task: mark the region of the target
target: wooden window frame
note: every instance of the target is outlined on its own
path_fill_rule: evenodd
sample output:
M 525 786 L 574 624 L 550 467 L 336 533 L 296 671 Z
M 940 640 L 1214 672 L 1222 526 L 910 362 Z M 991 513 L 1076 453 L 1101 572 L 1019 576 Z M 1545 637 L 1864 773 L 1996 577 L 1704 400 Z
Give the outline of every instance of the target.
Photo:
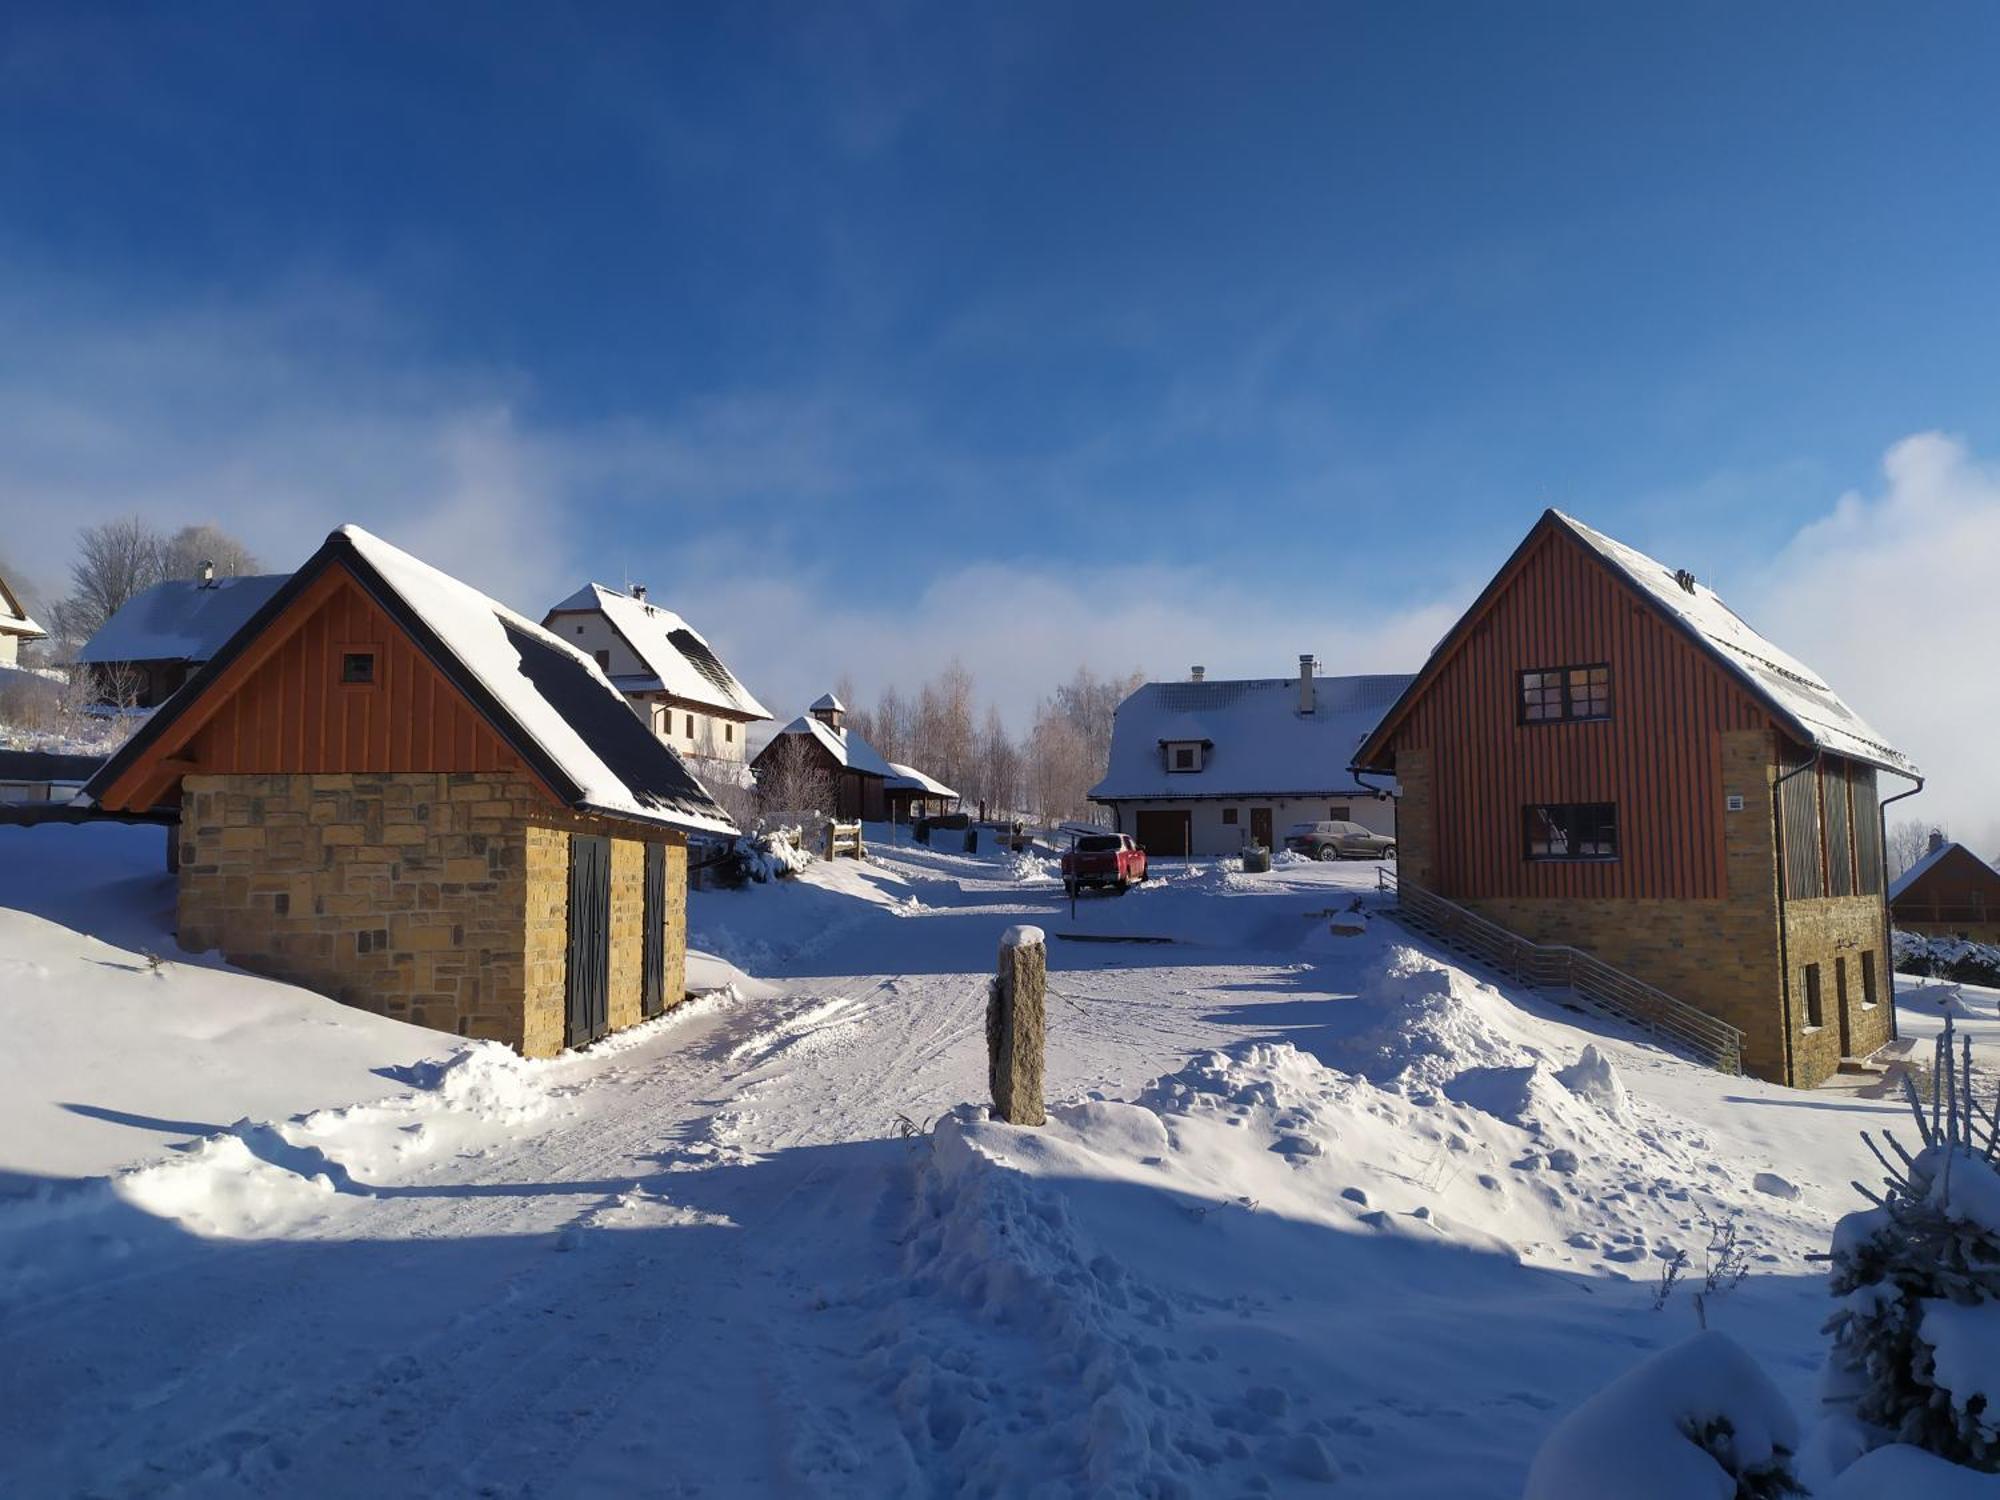
M 1199 774 L 1203 768 L 1203 757 L 1202 746 L 1195 742 L 1168 742 L 1165 748 L 1168 774 Z M 1187 764 L 1181 763 L 1183 757 L 1187 758 Z
M 1222 811 L 1221 820 L 1224 825 L 1236 826 L 1239 821 L 1239 809 L 1234 807 L 1224 807 Z
M 1607 722 L 1613 718 L 1614 710 L 1611 664 L 1607 660 L 1520 669 L 1516 674 L 1516 724 L 1525 727 L 1543 727 L 1557 724 Z M 1577 713 L 1572 689 L 1571 673 L 1604 672 L 1602 712 Z M 1558 679 L 1554 686 L 1560 695 L 1560 713 L 1533 717 L 1528 712 L 1529 677 L 1544 679 L 1552 674 Z M 1538 680 L 1534 690 L 1544 692 L 1552 685 Z
M 374 644 L 361 643 L 353 645 L 343 645 L 338 648 L 341 662 L 339 683 L 342 688 L 371 689 L 380 686 L 380 649 Z M 357 678 L 349 675 L 351 663 L 363 659 L 368 662 L 367 676 Z
M 1528 863 L 1597 864 L 1616 862 L 1621 856 L 1617 804 L 1613 802 L 1526 804 L 1522 810 L 1523 857 Z M 1553 844 L 1552 839 L 1538 839 L 1538 820 L 1552 829 L 1560 829 L 1572 844 L 1578 842 L 1577 817 L 1587 812 L 1595 814 L 1602 810 L 1599 821 L 1592 825 L 1600 835 L 1608 828 L 1609 836 L 1580 841 L 1595 844 L 1609 844 L 1609 849 L 1583 853 L 1559 853 L 1537 850 L 1537 842 Z

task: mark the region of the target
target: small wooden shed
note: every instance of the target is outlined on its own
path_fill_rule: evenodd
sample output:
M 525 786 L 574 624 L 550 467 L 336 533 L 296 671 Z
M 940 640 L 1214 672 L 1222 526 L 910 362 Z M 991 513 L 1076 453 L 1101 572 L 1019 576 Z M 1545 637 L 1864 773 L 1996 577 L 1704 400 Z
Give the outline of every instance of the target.
M 684 997 L 686 835 L 733 831 L 726 817 L 670 749 L 650 734 L 591 658 L 505 606 L 352 525 L 336 531 L 90 781 L 84 792 L 107 811 L 179 810 L 179 942 L 376 1012 L 547 1056 L 655 1014 Z
M 1925 856 L 1893 882 L 1888 893 L 1895 926 L 1906 931 L 1986 943 L 2000 943 L 2000 872 L 1964 846 L 1935 833 Z

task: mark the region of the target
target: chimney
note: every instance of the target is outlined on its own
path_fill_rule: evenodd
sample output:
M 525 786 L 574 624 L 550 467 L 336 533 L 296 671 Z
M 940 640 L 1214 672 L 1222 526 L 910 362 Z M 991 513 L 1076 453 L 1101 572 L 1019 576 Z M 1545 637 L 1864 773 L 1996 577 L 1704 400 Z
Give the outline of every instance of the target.
M 1195 665 L 1190 668 L 1190 681 L 1194 683 L 1202 683 L 1205 679 L 1205 667 L 1201 665 Z
M 634 599 L 642 602 L 646 601 L 647 590 L 645 584 L 632 584 L 631 589 L 631 594 Z
M 1929 834 L 1926 853 L 1934 853 L 1944 847 L 1947 839 L 1941 829 L 1933 828 Z
M 215 563 L 211 560 L 203 560 L 198 567 L 200 586 L 204 588 L 215 588 Z
M 1314 676 L 1318 664 L 1314 655 L 1307 653 L 1299 656 L 1299 713 L 1304 714 L 1313 714 L 1316 708 L 1316 696 Z

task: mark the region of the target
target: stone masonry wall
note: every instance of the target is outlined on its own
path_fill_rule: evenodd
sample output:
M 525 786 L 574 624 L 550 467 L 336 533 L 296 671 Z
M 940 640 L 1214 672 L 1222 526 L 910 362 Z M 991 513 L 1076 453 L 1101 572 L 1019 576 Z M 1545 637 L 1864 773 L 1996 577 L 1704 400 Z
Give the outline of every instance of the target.
M 527 817 L 547 800 L 532 783 L 512 774 L 188 776 L 184 781 L 179 895 L 180 943 L 192 951 L 215 949 L 242 966 L 318 990 L 351 1005 L 423 1026 L 523 1045 L 523 918 L 527 889 L 522 835 Z
M 1792 979 L 1795 1081 L 1803 1085 L 1815 1084 L 1835 1072 L 1843 1055 L 1865 1057 L 1893 1038 L 1893 1007 L 1890 1003 L 1889 955 L 1883 943 L 1883 907 L 1876 896 L 1790 901 L 1786 906 L 1787 961 Z M 1816 1028 L 1810 1024 L 1806 967 L 1819 965 L 1822 1024 Z M 1847 986 L 1845 1013 L 1841 1011 L 1838 979 L 1844 962 Z M 1872 971 L 1875 1003 L 1868 1006 L 1864 968 Z
M 569 834 L 604 833 L 607 825 L 557 809 L 535 783 L 514 774 L 298 775 L 186 777 L 180 835 L 180 942 L 191 951 L 221 950 L 233 963 L 319 991 L 362 1009 L 458 1034 L 507 1042 L 529 1056 L 554 1056 L 566 1043 Z M 644 840 L 613 837 L 610 1025 L 615 1030 L 641 1019 Z M 667 850 L 667 1002 L 684 996 L 686 842 L 662 831 Z

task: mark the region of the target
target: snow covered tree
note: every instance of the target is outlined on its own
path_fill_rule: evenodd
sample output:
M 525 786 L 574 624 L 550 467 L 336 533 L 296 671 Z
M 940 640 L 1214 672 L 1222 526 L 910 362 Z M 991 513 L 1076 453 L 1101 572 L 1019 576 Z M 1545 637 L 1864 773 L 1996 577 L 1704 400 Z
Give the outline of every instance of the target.
M 1906 1073 L 1903 1087 L 1921 1143 L 1913 1154 L 1885 1130 L 1879 1143 L 1865 1130 L 1862 1137 L 1885 1170 L 1882 1192 L 1854 1184 L 1874 1206 L 1845 1216 L 1835 1228 L 1830 1286 L 1838 1305 L 1826 1328 L 1833 1340 L 1825 1378 L 1828 1402 L 1847 1407 L 1872 1443 L 1911 1444 L 1970 1468 L 2000 1472 L 2000 1411 L 1989 1409 L 1989 1394 L 2000 1394 L 2000 1341 L 1992 1336 L 2000 1305 L 2000 1101 L 1976 1098 L 1969 1038 L 1956 1055 L 1950 1019 L 1936 1044 L 1926 1099 Z
M 159 544 L 160 576 L 166 579 L 197 579 L 204 564 L 212 564 L 218 577 L 242 576 L 255 573 L 259 566 L 258 560 L 244 544 L 211 522 L 183 527 Z

